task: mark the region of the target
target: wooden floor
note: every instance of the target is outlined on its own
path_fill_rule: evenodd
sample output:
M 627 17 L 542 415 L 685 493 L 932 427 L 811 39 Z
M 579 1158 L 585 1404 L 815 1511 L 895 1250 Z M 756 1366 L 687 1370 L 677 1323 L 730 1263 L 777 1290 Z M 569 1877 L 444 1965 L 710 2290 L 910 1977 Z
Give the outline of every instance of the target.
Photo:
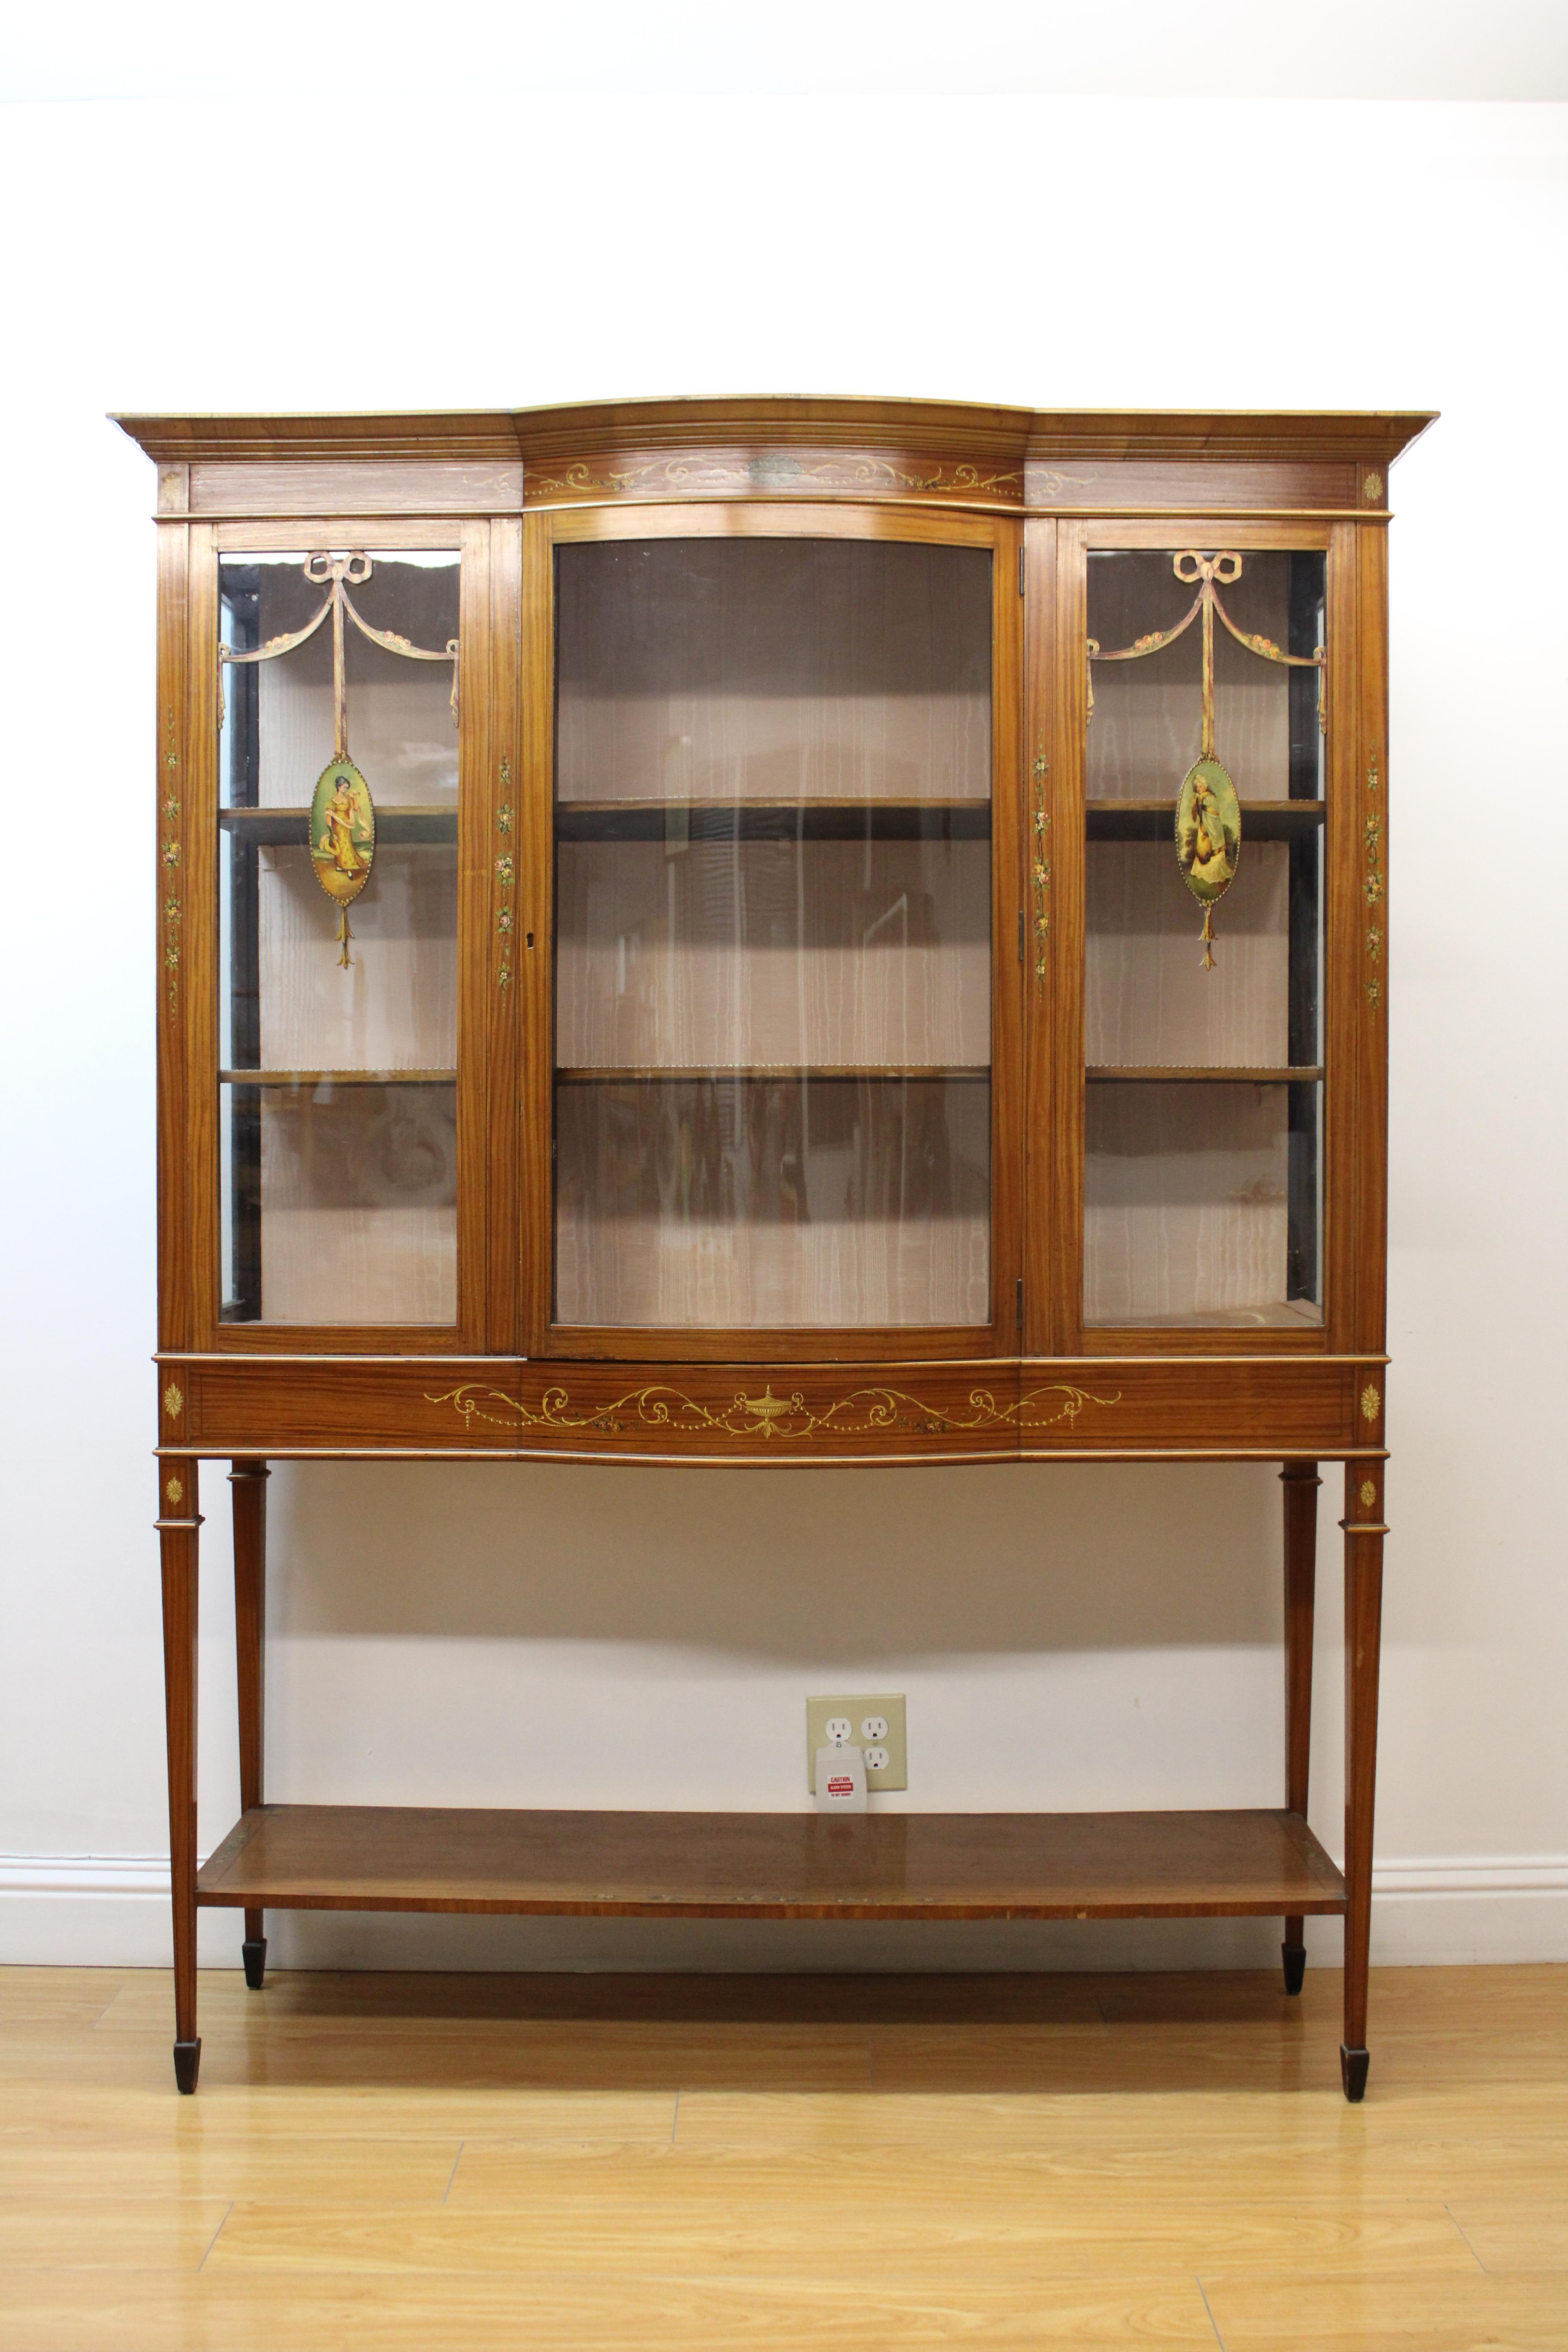
M 1360 2108 L 1340 2095 L 1338 1974 L 1314 1971 L 1297 2002 L 1270 1977 L 807 1979 L 279 1977 L 252 1996 L 237 1972 L 203 1975 L 200 2095 L 174 2093 L 169 1977 L 158 1971 L 0 1970 L 0 2345 L 5 2352 L 156 2352 L 528 2351 L 731 2352 L 759 2347 L 1213 2347 L 1230 2352 L 1563 2352 L 1568 2346 L 1568 1967 L 1379 1971 L 1373 1981 L 1370 2092 Z

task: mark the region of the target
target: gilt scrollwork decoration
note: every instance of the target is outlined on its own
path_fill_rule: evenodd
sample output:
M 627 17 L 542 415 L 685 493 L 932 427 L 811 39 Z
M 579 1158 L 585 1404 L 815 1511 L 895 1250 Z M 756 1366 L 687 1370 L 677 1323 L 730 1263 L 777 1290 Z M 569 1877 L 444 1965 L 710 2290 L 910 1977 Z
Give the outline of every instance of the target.
M 1051 866 L 1048 851 L 1050 815 L 1046 804 L 1046 780 L 1050 767 L 1040 739 L 1032 770 L 1034 790 L 1031 825 L 1030 876 L 1033 892 L 1034 974 L 1037 987 L 1044 984 L 1047 971 L 1047 944 L 1049 929 L 1048 895 L 1051 878 Z
M 504 997 L 512 982 L 511 950 L 515 915 L 510 898 L 516 874 L 513 858 L 509 848 L 493 861 L 498 890 L 496 926 L 499 943 L 498 986 Z M 500 786 L 506 797 L 497 810 L 497 831 L 501 839 L 510 843 L 515 812 L 510 799 L 511 775 L 510 754 L 502 751 L 500 763 Z
M 1363 890 L 1367 911 L 1365 950 L 1369 965 L 1376 966 L 1381 959 L 1384 939 L 1381 908 L 1385 889 L 1383 865 L 1383 819 L 1379 795 L 1380 777 L 1376 747 L 1370 751 L 1366 783 L 1369 805 L 1363 826 Z M 1364 984 L 1365 1000 L 1374 1011 L 1382 999 L 1382 982 L 1379 971 L 1370 970 Z
M 182 900 L 179 892 L 179 866 L 181 862 L 179 765 L 174 712 L 171 709 L 166 715 L 166 748 L 163 757 L 166 779 L 160 812 L 165 830 L 161 842 L 160 856 L 165 873 L 162 910 L 163 932 L 163 962 L 166 976 L 169 1011 L 172 1014 L 177 1007 L 181 947 Z
M 1204 909 L 1203 967 L 1213 969 L 1213 909 L 1236 877 L 1241 844 L 1241 807 L 1235 783 L 1215 752 L 1214 679 L 1214 628 L 1215 614 L 1235 641 L 1258 658 L 1289 667 L 1315 667 L 1318 672 L 1318 718 L 1320 732 L 1326 733 L 1327 647 L 1320 644 L 1310 655 L 1289 655 L 1263 634 L 1240 629 L 1226 609 L 1218 589 L 1234 584 L 1242 575 L 1245 558 L 1236 551 L 1220 551 L 1210 556 L 1190 548 L 1173 553 L 1173 569 L 1177 581 L 1198 591 L 1190 607 L 1173 627 L 1143 635 L 1128 646 L 1105 652 L 1095 638 L 1087 638 L 1087 719 L 1093 719 L 1093 664 L 1142 659 L 1175 643 L 1201 616 L 1202 636 L 1202 732 L 1200 755 L 1183 780 L 1177 801 L 1174 840 L 1184 883 Z
M 228 665 L 252 665 L 282 657 L 307 643 L 331 616 L 332 630 L 334 755 L 316 781 L 310 811 L 310 856 L 317 882 L 338 909 L 339 964 L 350 968 L 348 907 L 369 883 L 375 850 L 375 810 L 369 785 L 349 754 L 344 623 L 349 621 L 364 638 L 400 658 L 452 665 L 449 703 L 454 727 L 459 724 L 459 640 L 453 638 L 442 648 L 420 648 L 397 632 L 375 628 L 357 609 L 349 592 L 373 577 L 373 560 L 362 550 L 339 558 L 321 551 L 310 553 L 301 568 L 306 581 L 327 593 L 318 610 L 301 628 L 277 635 L 255 649 L 244 650 L 219 644 L 219 725 L 225 718 L 224 673 Z
M 803 1391 L 775 1397 L 769 1382 L 758 1397 L 738 1391 L 729 1403 L 703 1404 L 672 1384 L 645 1383 L 602 1405 L 574 1406 L 565 1387 L 549 1386 L 533 1407 L 502 1391 L 468 1382 L 425 1399 L 431 1406 L 449 1405 L 468 1427 L 477 1422 L 512 1431 L 635 1437 L 652 1432 L 683 1436 L 721 1435 L 742 1439 L 857 1437 L 882 1434 L 942 1435 L 1010 1427 L 1026 1433 L 1072 1422 L 1089 1405 L 1110 1407 L 1121 1402 L 1120 1392 L 1105 1397 L 1067 1382 L 1048 1384 L 1010 1402 L 979 1387 L 970 1391 L 965 1411 L 934 1406 L 889 1385 L 866 1385 L 824 1406 L 809 1404 Z

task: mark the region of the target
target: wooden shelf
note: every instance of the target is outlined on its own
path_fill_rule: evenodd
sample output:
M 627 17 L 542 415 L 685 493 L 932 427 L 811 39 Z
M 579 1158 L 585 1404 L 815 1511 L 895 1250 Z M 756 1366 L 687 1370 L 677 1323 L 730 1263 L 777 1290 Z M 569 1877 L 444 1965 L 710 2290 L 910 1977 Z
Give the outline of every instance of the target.
M 1175 1083 L 1304 1084 L 1321 1082 L 1325 1075 L 1321 1066 L 1270 1067 L 1243 1066 L 1089 1066 L 1086 1069 L 1086 1081 L 1090 1084 Z
M 557 1811 L 264 1805 L 247 1811 L 197 1875 L 198 1904 L 238 1907 L 645 1916 L 957 1919 L 1340 1914 L 1348 1907 L 1344 1879 L 1300 1815 L 1284 1810 L 1032 1814 L 873 1814 Z
M 574 1066 L 556 1069 L 557 1083 L 580 1085 L 645 1082 L 686 1083 L 769 1082 L 943 1081 L 983 1082 L 991 1078 L 991 1066 L 806 1066 L 791 1064 L 762 1066 Z
M 991 802 L 972 796 L 963 799 L 896 801 L 884 799 L 768 801 L 585 800 L 556 803 L 555 825 L 557 840 L 577 842 L 671 841 L 792 839 L 990 839 Z
M 1173 795 L 1168 799 L 1099 799 L 1086 803 L 1087 835 L 1090 841 L 1169 841 L 1173 839 L 1177 803 Z M 1326 803 L 1321 800 L 1242 800 L 1241 803 L 1243 845 L 1251 840 L 1296 840 L 1325 824 Z
M 324 1084 L 355 1086 L 456 1085 L 458 1074 L 455 1068 L 436 1068 L 378 1070 L 347 1069 L 325 1070 L 262 1070 L 219 1068 L 218 1083 L 240 1086 L 300 1087 Z
M 395 804 L 375 809 L 375 827 L 377 846 L 455 845 L 458 837 L 458 811 L 454 803 L 429 804 Z M 310 807 L 227 807 L 218 810 L 218 824 L 249 845 L 309 845 Z

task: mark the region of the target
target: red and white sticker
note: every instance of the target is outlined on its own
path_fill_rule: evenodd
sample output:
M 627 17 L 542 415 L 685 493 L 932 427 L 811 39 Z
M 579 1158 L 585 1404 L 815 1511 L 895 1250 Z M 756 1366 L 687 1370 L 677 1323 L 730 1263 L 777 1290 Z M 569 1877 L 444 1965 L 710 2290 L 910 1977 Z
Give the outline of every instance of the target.
M 833 1797 L 846 1797 L 853 1794 L 855 1784 L 852 1777 L 845 1775 L 831 1775 L 827 1782 L 827 1793 Z

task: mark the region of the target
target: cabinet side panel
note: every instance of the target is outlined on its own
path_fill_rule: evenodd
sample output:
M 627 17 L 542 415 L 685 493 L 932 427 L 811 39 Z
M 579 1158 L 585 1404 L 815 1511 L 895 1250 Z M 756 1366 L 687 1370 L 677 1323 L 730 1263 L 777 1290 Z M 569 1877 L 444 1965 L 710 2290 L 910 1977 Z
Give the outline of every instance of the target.
M 190 533 L 186 606 L 188 620 L 185 686 L 186 739 L 184 784 L 181 796 L 185 826 L 185 1020 L 188 1244 L 193 1329 L 210 1333 L 217 1323 L 219 1298 L 217 1091 L 216 1082 L 217 903 L 216 812 L 217 790 L 217 562 L 212 528 L 195 525 Z
M 1332 531 L 1328 561 L 1328 700 L 1326 971 L 1324 977 L 1325 1094 L 1324 1305 L 1331 1349 L 1352 1349 L 1360 1324 L 1358 1293 L 1361 1265 L 1363 1152 L 1361 1095 L 1363 1017 L 1367 1009 L 1359 977 L 1364 908 L 1362 874 L 1364 777 L 1360 751 L 1357 562 L 1357 529 L 1344 524 Z
M 1388 848 L 1391 826 L 1387 731 L 1387 529 L 1381 523 L 1357 528 L 1359 731 L 1361 889 L 1356 985 L 1359 1047 L 1357 1144 L 1359 1181 L 1355 1347 L 1380 1353 L 1385 1345 L 1388 1045 Z
M 157 607 L 155 953 L 158 1113 L 157 1150 L 159 1339 L 164 1349 L 189 1349 L 195 1342 L 195 1317 L 191 1284 L 191 1217 L 187 1014 L 189 999 L 186 936 L 192 925 L 186 849 L 190 832 L 186 808 L 189 527 L 183 520 L 158 528 Z

